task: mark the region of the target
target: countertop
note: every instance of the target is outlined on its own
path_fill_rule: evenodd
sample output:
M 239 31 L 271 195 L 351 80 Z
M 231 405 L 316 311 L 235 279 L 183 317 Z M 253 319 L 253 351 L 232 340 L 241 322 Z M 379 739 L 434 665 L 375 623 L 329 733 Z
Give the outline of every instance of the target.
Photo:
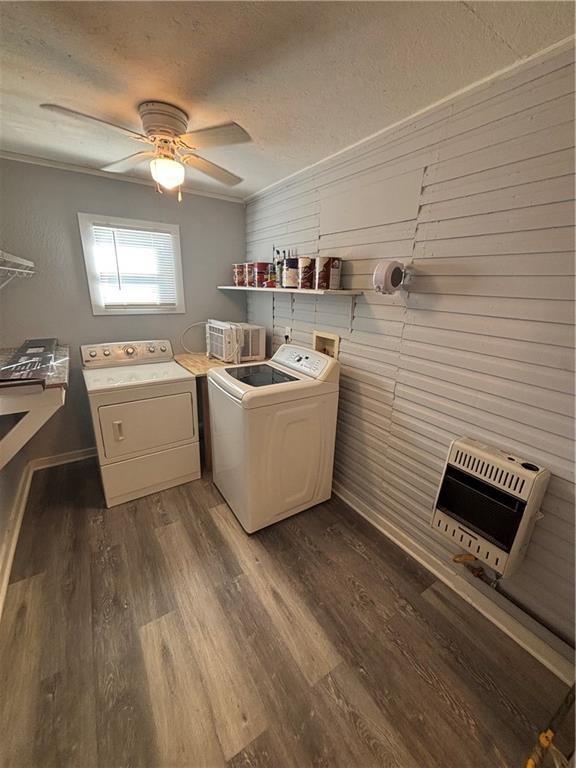
M 175 355 L 174 359 L 187 370 L 192 373 L 198 378 L 206 376 L 208 371 L 212 368 L 230 366 L 234 364 L 213 358 L 208 358 L 205 353 L 181 353 Z
M 67 390 L 69 378 L 69 347 L 64 345 L 60 345 L 56 347 L 55 360 L 45 379 L 45 388 L 51 388 L 60 387 Z M 4 348 L 0 350 L 0 366 L 6 363 L 18 349 L 16 348 Z

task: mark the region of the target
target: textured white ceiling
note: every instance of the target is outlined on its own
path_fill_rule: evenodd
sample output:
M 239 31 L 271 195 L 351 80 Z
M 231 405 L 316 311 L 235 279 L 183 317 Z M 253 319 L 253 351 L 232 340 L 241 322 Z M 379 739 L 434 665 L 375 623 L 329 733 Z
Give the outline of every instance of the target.
M 189 170 L 189 188 L 246 196 L 374 132 L 487 75 L 574 33 L 574 5 L 566 2 L 0 2 L 0 96 L 1 100 L 0 145 L 1 150 L 94 168 L 140 150 L 140 145 L 103 127 L 82 124 L 39 110 L 40 102 L 54 102 L 140 130 L 136 107 L 140 101 L 154 99 L 172 102 L 190 113 L 192 129 L 235 119 L 252 135 L 253 144 L 204 151 L 204 155 L 246 179 L 232 191 Z

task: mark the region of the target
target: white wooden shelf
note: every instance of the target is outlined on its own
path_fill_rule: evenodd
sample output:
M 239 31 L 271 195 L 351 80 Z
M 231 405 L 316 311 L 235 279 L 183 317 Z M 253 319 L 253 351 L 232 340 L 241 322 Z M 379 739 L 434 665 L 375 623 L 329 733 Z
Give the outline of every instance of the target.
M 272 288 L 258 287 L 236 286 L 218 286 L 218 289 L 223 290 L 246 291 L 253 291 L 261 293 L 292 293 L 318 295 L 361 295 L 364 291 L 355 289 L 310 289 L 288 288 Z

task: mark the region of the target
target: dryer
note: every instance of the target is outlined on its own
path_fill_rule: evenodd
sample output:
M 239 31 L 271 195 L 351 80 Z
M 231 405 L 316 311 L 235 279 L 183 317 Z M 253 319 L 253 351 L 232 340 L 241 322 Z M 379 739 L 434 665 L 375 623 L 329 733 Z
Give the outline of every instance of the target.
M 213 462 L 213 480 L 246 531 L 251 533 L 328 499 L 331 494 L 339 383 L 339 363 L 330 357 L 315 351 L 294 345 L 282 345 L 270 361 L 209 370 L 208 376 Z
M 85 344 L 81 349 L 84 378 L 89 400 L 104 493 L 108 508 L 200 477 L 200 464 L 195 377 L 173 360 L 172 346 L 168 340 Z

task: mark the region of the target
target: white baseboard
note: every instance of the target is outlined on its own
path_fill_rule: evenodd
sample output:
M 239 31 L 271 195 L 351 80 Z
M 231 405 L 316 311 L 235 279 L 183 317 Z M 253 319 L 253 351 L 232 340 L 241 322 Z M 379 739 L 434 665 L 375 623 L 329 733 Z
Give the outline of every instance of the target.
M 30 460 L 25 465 L 21 473 L 17 491 L 11 509 L 4 510 L 10 522 L 8 531 L 9 540 L 4 548 L 4 555 L 0 564 L 0 620 L 1 618 L 11 570 L 18 539 L 27 502 L 33 477 L 35 471 L 59 465 L 86 459 L 97 455 L 95 448 L 88 448 Z
M 97 456 L 96 447 L 92 448 L 82 449 L 77 450 L 40 458 L 32 459 L 29 463 L 32 467 L 32 471 L 43 469 L 92 458 Z
M 339 484 L 334 483 L 334 492 L 342 500 L 460 596 L 568 685 L 573 685 L 574 679 L 573 650 L 499 593 L 482 584 L 474 584 L 462 575 L 455 572 L 452 566 L 433 553 L 416 542 L 395 525 L 384 519 L 355 497 Z

